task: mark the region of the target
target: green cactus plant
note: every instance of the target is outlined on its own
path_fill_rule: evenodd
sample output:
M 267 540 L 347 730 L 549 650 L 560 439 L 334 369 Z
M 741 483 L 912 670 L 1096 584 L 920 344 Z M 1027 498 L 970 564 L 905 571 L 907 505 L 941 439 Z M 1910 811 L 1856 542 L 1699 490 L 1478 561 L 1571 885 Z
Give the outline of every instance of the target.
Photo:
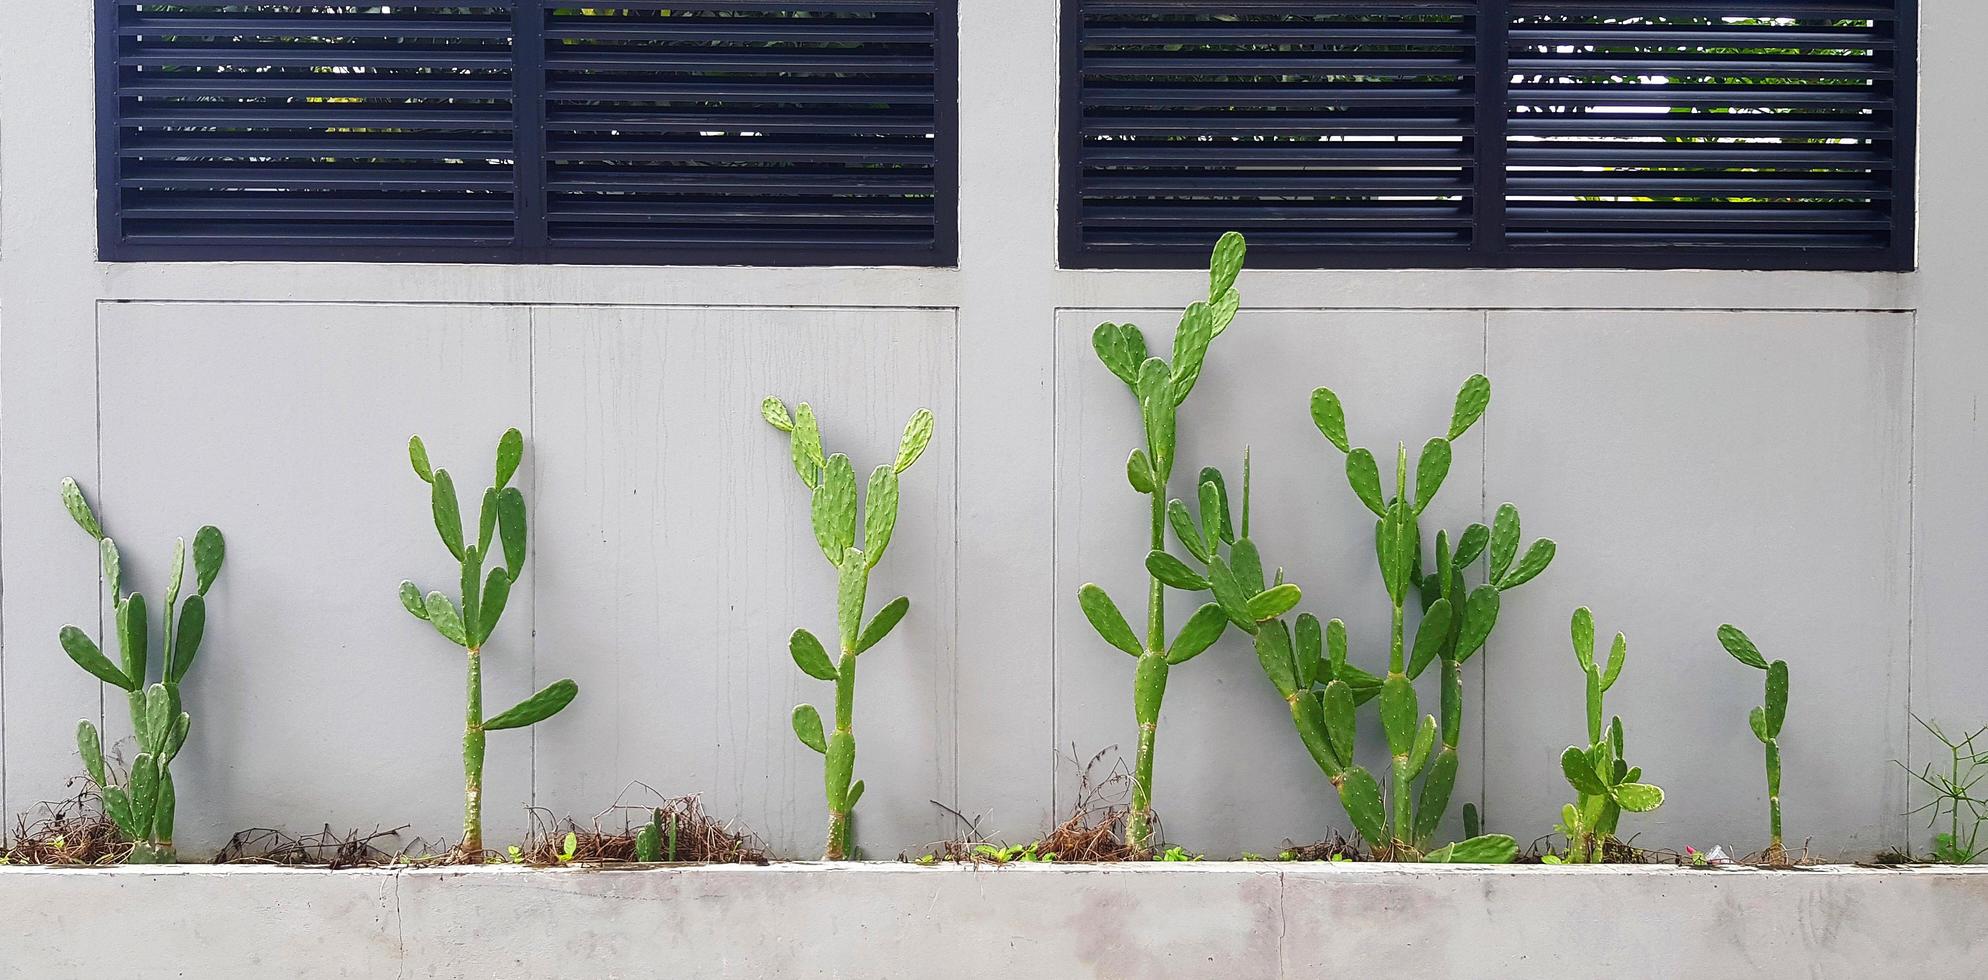
M 484 759 L 487 732 L 528 727 L 559 713 L 577 697 L 578 685 L 571 679 L 558 680 L 504 712 L 488 719 L 483 715 L 481 652 L 496 627 L 526 560 L 526 506 L 522 491 L 509 485 L 523 459 L 523 435 L 513 427 L 500 438 L 496 454 L 494 484 L 483 492 L 475 538 L 466 539 L 455 485 L 448 470 L 431 467 L 426 447 L 418 436 L 409 438 L 408 452 L 415 474 L 429 486 L 432 518 L 443 543 L 460 568 L 460 596 L 454 601 L 440 591 L 423 592 L 413 581 L 402 581 L 398 591 L 403 606 L 413 616 L 429 623 L 445 638 L 465 650 L 467 659 L 467 698 L 463 756 L 465 776 L 465 803 L 462 853 L 475 856 L 483 851 L 481 814 Z M 494 542 L 502 549 L 502 563 L 483 573 Z
M 657 808 L 652 811 L 651 819 L 637 830 L 634 841 L 637 862 L 652 863 L 666 861 L 673 862 L 677 861 L 678 817 L 674 811 L 670 812 L 666 821 L 663 809 Z
M 1455 443 L 1483 417 L 1490 401 L 1490 382 L 1482 375 L 1472 375 L 1457 393 L 1448 434 L 1427 440 L 1415 464 L 1411 498 L 1407 446 L 1398 443 L 1393 494 L 1386 494 L 1374 453 L 1351 445 L 1342 401 L 1329 387 L 1313 391 L 1310 408 L 1315 427 L 1346 457 L 1347 479 L 1356 496 L 1376 515 L 1376 554 L 1392 610 L 1388 673 L 1379 683 L 1380 711 L 1391 754 L 1388 825 L 1367 841 L 1377 848 L 1427 851 L 1448 810 L 1458 770 L 1463 708 L 1462 667 L 1486 644 L 1498 617 L 1502 593 L 1532 581 L 1552 562 L 1557 546 L 1551 539 L 1539 538 L 1521 552 L 1519 510 L 1508 502 L 1499 508 L 1491 527 L 1473 523 L 1457 538 L 1454 550 L 1446 530 L 1435 537 L 1435 568 L 1423 574 L 1420 519 L 1448 476 Z M 1420 712 L 1414 683 L 1432 664 L 1440 664 L 1440 720 Z M 1412 587 L 1423 614 L 1412 643 L 1408 643 L 1405 608 Z M 1483 584 L 1468 590 L 1464 572 L 1482 556 L 1487 563 Z M 1430 752 L 1418 754 L 1419 731 L 1433 723 L 1438 739 Z
M 220 530 L 210 525 L 201 527 L 193 538 L 194 591 L 181 600 L 188 547 L 184 538 L 175 540 L 164 598 L 158 680 L 150 682 L 148 604 L 142 593 L 122 591 L 121 556 L 115 540 L 108 536 L 73 477 L 61 482 L 61 500 L 73 520 L 97 542 L 103 579 L 111 604 L 121 659 L 114 665 L 82 629 L 66 624 L 59 632 L 59 644 L 74 662 L 95 677 L 126 692 L 132 724 L 141 749 L 120 783 L 105 761 L 102 737 L 94 724 L 84 719 L 77 726 L 77 746 L 108 816 L 133 847 L 126 860 L 131 863 L 170 863 L 177 860 L 172 835 L 176 813 L 176 793 L 170 766 L 189 738 L 191 718 L 181 707 L 180 687 L 198 653 L 206 627 L 205 598 L 222 568 L 226 546 Z
M 1626 660 L 1626 637 L 1616 633 L 1605 665 L 1595 657 L 1595 627 L 1591 611 L 1583 606 L 1573 613 L 1571 632 L 1575 656 L 1586 677 L 1586 713 L 1588 746 L 1566 748 L 1560 758 L 1562 773 L 1577 794 L 1577 803 L 1564 805 L 1559 829 L 1569 842 L 1565 859 L 1550 857 L 1548 863 L 1597 863 L 1603 860 L 1605 844 L 1616 834 L 1621 813 L 1654 811 L 1665 800 L 1662 788 L 1641 781 L 1642 769 L 1629 766 L 1624 755 L 1624 725 L 1619 715 L 1603 726 L 1604 695 L 1618 680 Z
M 1281 568 L 1266 582 L 1261 552 L 1250 536 L 1251 462 L 1245 451 L 1239 522 L 1232 522 L 1223 474 L 1211 467 L 1201 471 L 1198 518 L 1178 499 L 1169 502 L 1169 522 L 1180 545 L 1205 571 L 1198 572 L 1164 549 L 1148 556 L 1148 570 L 1169 587 L 1191 592 L 1208 592 L 1214 599 L 1195 613 L 1169 650 L 1169 662 L 1177 664 L 1204 651 L 1229 624 L 1252 636 L 1259 665 L 1288 706 L 1299 740 L 1335 789 L 1356 830 L 1372 845 L 1390 838 L 1379 782 L 1354 760 L 1356 706 L 1381 694 L 1385 682 L 1348 662 L 1346 626 L 1337 618 L 1322 626 L 1311 613 L 1298 613 L 1294 629 L 1284 618 L 1302 598 L 1300 587 L 1286 581 Z M 1517 843 L 1507 835 L 1472 835 L 1471 839 L 1430 852 L 1425 860 L 1507 864 L 1516 857 Z M 1436 721 L 1431 716 L 1417 729 L 1407 765 L 1418 773 L 1427 765 L 1435 745 Z M 1395 856 L 1412 856 L 1405 848 Z
M 1210 261 L 1208 298 L 1186 308 L 1173 339 L 1172 362 L 1148 354 L 1145 338 L 1136 325 L 1103 323 L 1093 333 L 1093 347 L 1103 365 L 1128 388 L 1140 408 L 1146 446 L 1132 451 L 1125 467 L 1131 488 L 1149 498 L 1150 516 L 1149 552 L 1164 552 L 1168 511 L 1168 483 L 1175 463 L 1177 412 L 1198 381 L 1211 340 L 1225 331 L 1239 310 L 1240 296 L 1234 286 L 1246 253 L 1243 235 L 1228 231 L 1215 244 Z M 1094 582 L 1080 587 L 1078 601 L 1087 620 L 1108 644 L 1135 658 L 1133 702 L 1138 729 L 1126 843 L 1141 855 L 1151 850 L 1153 769 L 1158 723 L 1170 666 L 1187 658 L 1170 658 L 1169 649 L 1210 645 L 1221 632 L 1222 617 L 1197 615 L 1171 644 L 1165 634 L 1163 580 L 1151 574 L 1147 594 L 1146 630 L 1143 643 L 1115 602 Z
M 899 501 L 899 477 L 928 448 L 935 422 L 930 410 L 919 408 L 905 425 L 895 462 L 877 467 L 869 477 L 859 522 L 855 470 L 846 454 L 825 456 L 818 421 L 809 403 L 799 403 L 790 416 L 784 401 L 770 395 L 762 403 L 762 417 L 775 428 L 789 434 L 792 463 L 811 496 L 811 519 L 816 540 L 838 577 L 838 657 L 832 661 L 823 643 L 806 629 L 796 629 L 789 641 L 790 656 L 806 675 L 835 684 L 834 730 L 825 733 L 819 711 L 810 703 L 795 706 L 791 726 L 802 743 L 824 757 L 829 826 L 824 859 L 843 860 L 850 852 L 850 817 L 865 788 L 862 780 L 852 780 L 856 750 L 853 716 L 858 656 L 883 639 L 907 614 L 910 600 L 902 595 L 888 602 L 865 624 L 864 617 L 870 573 L 880 560 L 895 530 Z M 861 547 L 856 546 L 858 523 L 862 529 Z
M 1766 673 L 1764 705 L 1752 708 L 1749 717 L 1751 730 L 1764 747 L 1770 818 L 1770 846 L 1767 856 L 1771 862 L 1785 855 L 1782 832 L 1781 783 L 1781 754 L 1778 740 L 1785 718 L 1788 698 L 1789 668 L 1784 660 L 1766 661 L 1750 638 L 1736 626 L 1727 624 L 1718 628 L 1717 637 L 1728 653 L 1743 664 Z

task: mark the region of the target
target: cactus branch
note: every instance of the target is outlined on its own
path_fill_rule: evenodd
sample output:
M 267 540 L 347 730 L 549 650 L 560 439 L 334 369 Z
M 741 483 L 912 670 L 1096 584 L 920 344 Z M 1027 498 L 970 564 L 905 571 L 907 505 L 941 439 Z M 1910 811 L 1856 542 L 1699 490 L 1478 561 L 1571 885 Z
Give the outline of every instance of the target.
M 1375 552 L 1389 598 L 1390 620 L 1387 680 L 1412 681 L 1440 661 L 1440 708 L 1435 718 L 1440 742 L 1426 758 L 1411 755 L 1390 769 L 1393 820 L 1386 833 L 1361 830 L 1371 846 L 1398 855 L 1427 854 L 1451 801 L 1460 753 L 1463 707 L 1462 664 L 1484 647 L 1499 615 L 1499 593 L 1537 577 L 1551 561 L 1556 547 L 1546 538 L 1535 542 L 1518 562 L 1520 532 L 1517 509 L 1508 503 L 1499 509 L 1494 529 L 1475 523 L 1458 537 L 1453 551 L 1447 532 L 1436 532 L 1435 567 L 1424 574 L 1419 518 L 1438 493 L 1452 466 L 1453 445 L 1486 414 L 1491 392 L 1489 381 L 1475 374 L 1460 389 L 1447 433 L 1426 441 L 1415 462 L 1412 482 L 1406 445 L 1398 442 L 1392 497 L 1383 486 L 1380 466 L 1372 450 L 1354 446 L 1348 437 L 1345 404 L 1329 387 L 1314 389 L 1309 403 L 1312 421 L 1330 445 L 1346 456 L 1346 478 L 1356 497 L 1378 518 L 1375 527 Z M 1398 695 L 1394 711 L 1383 700 L 1383 721 L 1393 747 L 1407 744 L 1416 733 L 1417 716 Z M 1409 658 L 1407 652 L 1406 587 L 1414 586 L 1423 615 Z M 1357 829 L 1363 817 L 1364 791 L 1345 792 L 1358 781 L 1335 777 Z M 1358 687 L 1368 697 L 1386 682 L 1353 669 L 1346 671 L 1348 692 Z M 1464 572 L 1489 551 L 1483 584 L 1467 591 Z M 1449 853 L 1481 853 L 1490 848 L 1471 847 Z M 1408 800 L 1418 778 L 1421 786 L 1411 805 Z
M 1757 739 L 1763 743 L 1770 816 L 1770 856 L 1783 854 L 1781 790 L 1781 755 L 1778 740 L 1786 714 L 1789 686 L 1789 668 L 1784 660 L 1767 661 L 1753 641 L 1738 627 L 1727 624 L 1719 627 L 1716 636 L 1729 655 L 1743 664 L 1766 673 L 1764 704 L 1751 709 L 1749 722 Z
M 1595 629 L 1592 614 L 1583 606 L 1572 614 L 1571 633 L 1576 662 L 1585 675 L 1588 747 L 1569 746 L 1560 758 L 1562 773 L 1577 795 L 1577 803 L 1565 806 L 1560 829 L 1569 843 L 1564 863 L 1594 863 L 1603 860 L 1605 845 L 1615 834 L 1622 811 L 1645 812 L 1658 808 L 1665 795 L 1658 786 L 1640 781 L 1641 769 L 1630 767 L 1624 757 L 1624 725 L 1619 715 L 1603 726 L 1603 697 L 1626 663 L 1627 646 L 1624 634 L 1616 633 L 1606 664 L 1595 658 Z
M 870 572 L 880 560 L 894 532 L 900 499 L 899 476 L 923 454 L 936 427 L 930 410 L 917 409 L 905 426 L 894 462 L 873 470 L 862 498 L 860 520 L 854 467 L 844 454 L 824 455 L 817 416 L 809 404 L 801 402 L 791 414 L 782 400 L 771 395 L 761 402 L 761 416 L 774 428 L 789 435 L 790 458 L 810 496 L 810 518 L 816 542 L 837 573 L 837 658 L 832 664 L 821 641 L 805 629 L 795 630 L 789 641 L 790 654 L 806 675 L 834 683 L 833 729 L 825 732 L 820 712 L 811 705 L 796 706 L 791 722 L 798 741 L 824 757 L 824 790 L 829 818 L 824 853 L 826 860 L 842 860 L 851 854 L 852 813 L 865 784 L 852 778 L 855 760 L 854 711 L 858 656 L 882 640 L 905 616 L 910 606 L 906 596 L 891 600 L 865 625 L 865 610 Z M 1086 600 L 1086 614 L 1110 618 L 1124 633 L 1123 646 L 1137 645 L 1116 609 L 1100 591 Z M 863 537 L 859 548 L 856 539 L 859 527 Z
M 570 679 L 559 680 L 517 706 L 488 719 L 484 717 L 481 654 L 505 607 L 511 587 L 521 573 L 525 557 L 525 506 L 521 490 L 507 485 L 523 461 L 523 435 L 515 428 L 506 431 L 498 441 L 492 486 L 482 493 L 476 540 L 465 540 L 453 479 L 446 469 L 433 468 L 424 443 L 416 436 L 409 440 L 410 458 L 417 476 L 429 485 L 432 514 L 439 537 L 458 566 L 459 597 L 454 601 L 440 592 L 421 593 L 411 581 L 401 582 L 397 596 L 410 614 L 427 622 L 465 653 L 465 723 L 462 747 L 464 782 L 463 855 L 478 855 L 482 850 L 482 784 L 488 732 L 528 726 L 560 712 L 578 695 L 577 685 Z M 493 533 L 499 540 L 505 564 L 482 575 Z M 202 545 L 198 535 L 195 544 L 196 569 L 200 569 Z M 181 651 L 181 659 L 191 658 L 191 651 Z
M 1135 676 L 1135 717 L 1138 728 L 1131 793 L 1131 809 L 1127 822 L 1127 842 L 1138 851 L 1148 850 L 1151 833 L 1151 806 L 1158 717 L 1169 670 L 1164 619 L 1164 585 L 1158 576 L 1149 575 L 1146 640 L 1139 655 Z M 1165 483 L 1158 481 L 1150 493 L 1150 553 L 1164 553 L 1168 506 Z
M 1201 375 L 1210 342 L 1227 328 L 1241 304 L 1233 284 L 1243 264 L 1245 245 L 1242 235 L 1232 231 L 1220 237 L 1210 258 L 1209 296 L 1188 306 L 1174 335 L 1171 362 L 1149 355 L 1144 335 L 1132 324 L 1103 323 L 1093 332 L 1093 347 L 1104 367 L 1127 387 L 1138 403 L 1146 445 L 1133 451 L 1126 462 L 1126 478 L 1135 491 L 1147 496 L 1150 510 L 1146 629 L 1143 643 L 1133 636 L 1123 617 L 1098 587 L 1087 583 L 1078 594 L 1087 619 L 1109 644 L 1135 656 L 1134 703 L 1138 732 L 1133 771 L 1131 810 L 1127 820 L 1127 844 L 1137 853 L 1151 850 L 1154 759 L 1159 716 L 1170 665 L 1186 661 L 1212 644 L 1224 627 L 1213 615 L 1189 621 L 1170 647 L 1166 634 L 1164 604 L 1166 586 L 1206 588 L 1210 585 L 1165 551 L 1165 532 L 1170 523 L 1191 555 L 1205 563 L 1232 537 L 1225 510 L 1218 518 L 1203 496 L 1203 524 L 1192 526 L 1180 501 L 1168 501 L 1168 479 L 1175 461 L 1177 414 Z M 1237 624 L 1253 621 L 1231 578 L 1219 578 L 1221 609 Z
M 77 746 L 111 820 L 134 845 L 126 861 L 133 863 L 165 863 L 177 860 L 172 840 L 177 799 L 169 765 L 187 742 L 192 719 L 181 710 L 180 685 L 190 669 L 205 630 L 205 594 L 217 578 L 226 552 L 222 536 L 214 526 L 202 526 L 194 536 L 195 592 L 182 598 L 187 548 L 184 538 L 174 541 L 161 611 L 162 634 L 157 682 L 152 682 L 148 604 L 143 594 L 122 591 L 122 562 L 119 549 L 103 528 L 76 481 L 66 478 L 61 485 L 62 502 L 74 521 L 95 540 L 116 627 L 119 663 L 113 664 L 94 640 L 76 626 L 64 626 L 57 635 L 64 652 L 89 674 L 126 692 L 132 727 L 141 749 L 122 785 L 113 784 L 104 762 L 100 732 L 88 721 L 78 724 Z
M 463 741 L 463 761 L 465 780 L 465 795 L 462 848 L 465 853 L 473 854 L 482 851 L 481 791 L 487 737 L 482 725 L 482 678 L 480 650 L 471 647 L 467 652 L 466 720 Z

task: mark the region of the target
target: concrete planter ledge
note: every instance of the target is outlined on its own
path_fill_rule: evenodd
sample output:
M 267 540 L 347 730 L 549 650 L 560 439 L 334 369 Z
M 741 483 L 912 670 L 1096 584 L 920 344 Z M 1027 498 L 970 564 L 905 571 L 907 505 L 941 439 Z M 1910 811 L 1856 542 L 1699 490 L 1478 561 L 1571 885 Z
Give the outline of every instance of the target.
M 794 864 L 536 871 L 522 868 L 326 870 L 197 866 L 91 869 L 0 869 L 0 978 L 85 976 L 241 978 L 418 977 L 541 978 L 680 977 L 1220 978 L 1344 975 L 1455 977 L 1977 976 L 1988 953 L 1988 868 L 1879 870 L 1845 867 L 1792 871 L 1228 863 L 976 867 Z

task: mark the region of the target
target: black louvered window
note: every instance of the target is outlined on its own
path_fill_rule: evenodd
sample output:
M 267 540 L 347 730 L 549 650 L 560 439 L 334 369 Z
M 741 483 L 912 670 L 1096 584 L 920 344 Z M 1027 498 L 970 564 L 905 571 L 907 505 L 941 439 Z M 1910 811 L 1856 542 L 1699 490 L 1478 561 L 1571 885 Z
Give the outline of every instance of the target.
M 671 0 L 403 0 L 392 4 L 170 3 L 100 0 L 100 255 L 105 259 L 287 259 L 718 264 L 950 264 L 955 259 L 956 84 L 953 0 L 837 0 L 694 2 Z
M 1897 269 L 1911 268 L 1915 20 L 1912 0 L 1291 0 L 1237 4 L 1066 0 L 1061 222 L 1063 264 L 1072 267 L 1189 266 L 1226 229 L 1249 234 L 1253 261 L 1289 267 L 1651 267 Z

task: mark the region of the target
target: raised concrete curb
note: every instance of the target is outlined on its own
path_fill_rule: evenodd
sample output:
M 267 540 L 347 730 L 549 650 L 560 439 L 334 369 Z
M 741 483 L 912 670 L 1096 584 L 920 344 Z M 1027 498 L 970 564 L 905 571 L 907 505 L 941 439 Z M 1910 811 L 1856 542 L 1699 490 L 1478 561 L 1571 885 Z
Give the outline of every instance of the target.
M 1668 868 L 1540 868 L 1204 863 L 1191 865 L 948 867 L 795 864 L 619 870 L 505 868 L 341 871 L 205 867 L 0 870 L 0 977 L 40 980 L 85 976 L 239 978 L 423 977 L 532 978 L 694 977 L 1237 978 L 1361 975 L 1448 977 L 1957 977 L 1978 975 L 1988 951 L 1988 869 L 1702 871 Z

